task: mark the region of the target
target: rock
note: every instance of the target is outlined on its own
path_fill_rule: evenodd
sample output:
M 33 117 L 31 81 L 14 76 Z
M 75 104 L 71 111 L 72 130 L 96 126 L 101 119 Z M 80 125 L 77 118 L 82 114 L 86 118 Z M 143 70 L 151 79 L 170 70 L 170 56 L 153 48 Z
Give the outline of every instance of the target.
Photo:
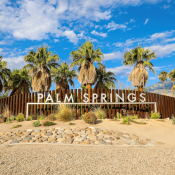
M 159 142 L 155 143 L 158 145 L 165 145 L 165 143 Z
M 89 145 L 91 143 L 89 142 L 80 142 L 80 144 L 85 145 Z
M 73 140 L 74 139 L 68 138 L 66 141 L 67 144 L 72 144 Z
M 108 131 L 106 131 L 105 134 L 108 135 L 112 135 L 112 133 Z
M 48 138 L 46 137 L 42 137 L 41 139 L 43 142 L 48 141 Z
M 49 136 L 53 135 L 53 133 L 49 132 L 47 132 L 46 135 Z
M 22 136 L 24 134 L 20 131 L 15 134 L 18 136 Z
M 89 136 L 89 139 L 95 141 L 97 140 L 97 137 L 95 136 Z
M 34 142 L 42 143 L 42 140 L 40 139 L 38 139 Z
M 106 145 L 112 145 L 112 142 L 106 142 L 105 146 Z
M 12 144 L 15 144 L 20 142 L 20 140 L 16 140 L 12 141 Z
M 79 136 L 77 135 L 79 134 L 75 133 L 71 135 L 74 137 Z
M 57 142 L 62 142 L 66 140 L 65 138 L 59 138 L 58 137 Z
M 98 141 L 95 141 L 94 144 L 97 145 L 101 142 Z
M 84 140 L 81 136 L 81 138 L 76 138 L 75 137 L 74 142 L 82 142 Z
M 99 143 L 101 144 L 106 144 L 106 141 L 102 141 L 102 142 Z
M 137 140 L 135 141 L 135 145 L 145 145 L 145 143 L 141 141 Z
M 107 143 L 111 143 L 111 140 L 106 140 Z
M 145 145 L 148 146 L 156 146 L 156 143 L 151 141 L 152 142 L 149 142 Z
M 22 140 L 25 141 L 30 142 L 28 141 L 32 140 L 32 137 L 28 136 L 30 137 L 26 137 Z
M 33 132 L 42 132 L 40 131 L 42 130 L 38 129 Z
M 32 132 L 31 135 L 35 135 L 34 136 L 38 134 L 36 132 Z
M 50 137 L 49 136 L 48 141 L 56 141 L 56 138 L 54 137 Z

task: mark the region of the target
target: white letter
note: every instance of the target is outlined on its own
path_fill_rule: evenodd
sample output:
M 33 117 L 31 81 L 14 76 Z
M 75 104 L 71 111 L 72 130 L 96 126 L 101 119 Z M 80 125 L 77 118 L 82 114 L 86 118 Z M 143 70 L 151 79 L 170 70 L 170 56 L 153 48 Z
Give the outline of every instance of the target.
M 106 99 L 105 101 L 106 95 L 105 93 L 101 93 L 101 103 L 103 103 L 103 99 L 105 103 L 106 101 L 107 103 Z
M 88 100 L 83 100 L 83 102 L 88 103 L 89 102 L 89 98 L 85 96 L 89 96 L 88 95 L 86 92 L 83 97 Z
M 134 97 L 133 98 L 134 100 L 133 101 L 129 99 L 130 95 L 134 95 L 135 96 L 135 94 L 134 93 L 130 93 L 128 96 L 128 100 L 131 102 L 135 102 L 136 101 L 136 97 Z
M 93 102 L 94 104 L 94 100 L 98 98 L 98 95 L 95 93 L 93 93 Z
M 120 98 L 124 103 L 124 93 L 122 93 L 122 99 L 117 93 L 116 96 L 116 100 L 118 103 L 118 98 Z
M 39 104 L 39 100 L 43 98 L 43 94 L 42 93 L 38 93 L 38 102 Z
M 53 100 L 50 94 L 51 93 L 49 93 L 45 102 L 45 103 L 49 100 L 51 100 L 53 104 L 53 101 Z
M 142 93 L 141 92 L 140 97 L 144 99 L 144 100 L 142 100 L 140 99 L 141 102 L 145 102 L 145 98 L 146 97 L 141 96 L 146 94 Z
M 110 93 L 110 101 L 112 104 L 112 93 Z
M 59 103 L 62 101 L 58 101 L 58 92 L 56 95 L 56 102 Z
M 65 96 L 64 103 L 65 103 L 67 99 L 69 103 L 72 98 L 72 100 L 73 104 L 74 102 L 72 94 L 71 94 L 69 99 L 66 93 Z

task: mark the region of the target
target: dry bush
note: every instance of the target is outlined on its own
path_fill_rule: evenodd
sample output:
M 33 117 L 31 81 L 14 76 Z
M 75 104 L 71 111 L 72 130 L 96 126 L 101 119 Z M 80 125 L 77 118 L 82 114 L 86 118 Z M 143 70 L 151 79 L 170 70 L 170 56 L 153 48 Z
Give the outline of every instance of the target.
M 91 124 L 96 124 L 97 120 L 97 118 L 94 112 L 89 112 L 85 114 L 84 119 L 85 122 L 90 124 L 93 123 Z
M 57 120 L 56 119 L 55 115 L 54 114 L 50 114 L 48 117 L 48 120 L 53 121 Z
M 5 106 L 4 110 L 3 111 L 3 116 L 9 119 L 9 118 L 11 114 L 11 112 L 9 110 L 8 106 Z
M 103 110 L 99 108 L 94 111 L 94 112 L 98 119 L 105 119 L 105 115 L 106 117 L 104 110 Z
M 73 116 L 72 115 L 73 113 L 71 108 L 66 106 L 67 105 L 60 104 L 60 106 L 58 108 L 58 113 L 54 116 L 58 119 L 56 120 L 64 121 L 64 122 L 72 120 Z

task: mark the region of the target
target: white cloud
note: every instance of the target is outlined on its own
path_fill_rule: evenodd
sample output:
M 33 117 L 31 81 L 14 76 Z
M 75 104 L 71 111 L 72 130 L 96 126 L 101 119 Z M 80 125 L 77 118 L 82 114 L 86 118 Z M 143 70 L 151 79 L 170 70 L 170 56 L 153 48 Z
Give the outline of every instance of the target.
M 148 17 L 145 21 L 144 25 L 146 25 L 148 23 L 149 19 Z
M 54 42 L 60 42 L 60 40 L 58 39 L 54 39 Z
M 115 75 L 122 76 L 129 76 L 131 72 L 132 71 L 134 66 L 118 66 L 120 67 L 108 68 L 105 70 L 113 72 Z
M 175 43 L 171 44 L 163 45 L 153 45 L 149 47 L 145 47 L 145 48 L 149 48 L 151 51 L 155 52 L 157 57 L 162 57 L 166 56 L 170 54 L 173 54 L 175 51 Z
M 5 59 L 5 56 L 3 60 L 7 62 L 8 66 L 8 68 L 12 69 L 10 70 L 17 69 L 21 69 L 25 64 L 24 59 L 23 61 L 23 56 L 18 56 L 20 57 L 9 57 L 11 58 L 7 57 Z
M 175 30 L 171 30 L 173 31 L 168 32 L 170 31 L 160 33 L 156 33 L 152 35 L 151 35 L 150 39 L 147 40 L 154 40 L 167 37 L 172 35 L 175 31 Z
M 158 78 L 154 77 L 151 77 L 148 79 L 150 79 L 154 80 Z
M 130 23 L 132 23 L 137 22 L 133 19 L 130 19 Z
M 116 23 L 112 21 L 110 24 L 109 22 L 107 26 L 106 24 L 106 28 L 110 29 L 108 31 L 119 29 L 125 29 L 127 26 L 123 24 L 116 24 Z
M 172 6 L 168 5 L 164 5 L 163 8 L 166 9 L 170 8 Z
M 175 41 L 175 38 L 170 38 L 172 39 L 166 39 L 165 42 L 168 42 Z
M 123 57 L 123 53 L 119 51 L 115 52 L 109 53 L 108 54 L 104 54 L 104 59 L 105 61 L 117 59 L 122 59 Z
M 104 37 L 107 37 L 107 33 L 101 33 L 103 32 L 100 33 L 94 30 L 91 32 L 91 34 Z

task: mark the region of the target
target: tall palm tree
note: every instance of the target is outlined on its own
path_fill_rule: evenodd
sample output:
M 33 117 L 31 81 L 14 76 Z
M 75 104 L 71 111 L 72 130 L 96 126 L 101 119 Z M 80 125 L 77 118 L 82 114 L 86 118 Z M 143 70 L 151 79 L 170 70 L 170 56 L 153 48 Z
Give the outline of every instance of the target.
M 75 66 L 79 66 L 80 73 L 79 74 L 78 79 L 82 86 L 86 86 L 86 88 L 90 90 L 92 85 L 96 83 L 97 77 L 96 70 L 93 64 L 95 62 L 99 63 L 100 61 L 101 63 L 101 58 L 103 58 L 104 57 L 102 52 L 99 48 L 95 50 L 95 49 L 92 42 L 88 41 L 85 42 L 87 43 L 83 43 L 77 50 L 71 52 L 70 56 L 74 57 L 72 59 L 71 67 Z
M 18 69 L 13 70 L 13 71 L 8 78 L 6 83 L 5 84 L 5 90 L 8 91 L 12 90 L 11 94 L 9 95 L 11 96 L 19 94 L 28 93 L 30 93 L 29 89 L 33 89 L 31 87 L 31 82 L 32 78 L 33 77 L 29 76 L 29 70 L 28 70 L 24 68 L 23 69 L 17 70 Z
M 159 79 L 163 82 L 164 94 L 165 96 L 165 88 L 164 83 L 168 78 L 168 73 L 166 71 L 162 71 L 158 76 Z
M 174 84 L 175 80 L 175 69 L 173 70 L 169 73 L 169 77 L 173 83 L 172 90 L 172 95 L 174 98 L 174 94 L 175 86 Z
M 1 57 L 0 55 L 0 92 L 4 91 L 3 90 L 3 85 L 6 81 L 7 78 L 10 74 L 11 73 L 10 69 L 7 68 L 7 62 L 6 61 L 2 61 L 3 59 L 2 55 Z
M 118 80 L 115 78 L 115 74 L 114 73 L 110 71 L 108 72 L 106 71 L 106 67 L 100 63 L 99 65 L 98 63 L 98 68 L 96 68 L 97 76 L 97 82 L 94 88 L 97 89 L 103 89 L 108 88 L 106 89 L 112 88 L 110 87 L 116 88 L 115 83 Z
M 138 88 L 139 91 L 143 91 L 143 89 L 145 86 L 148 80 L 148 73 L 146 69 L 144 68 L 146 67 L 156 75 L 156 73 L 153 68 L 153 64 L 149 61 L 152 59 L 156 59 L 156 56 L 154 52 L 152 52 L 148 49 L 144 50 L 146 49 L 140 47 L 139 46 L 134 49 L 133 49 L 130 51 L 125 53 L 123 57 L 123 62 L 124 66 L 127 65 L 133 65 L 135 64 L 134 68 L 130 75 L 129 74 L 128 80 L 130 80 L 131 81 L 133 86 Z
M 74 84 L 73 79 L 78 77 L 77 76 L 77 75 L 75 70 L 70 70 L 69 65 L 65 62 L 66 63 L 62 63 L 58 69 L 55 68 L 51 69 L 51 73 L 52 81 L 56 83 L 56 87 L 55 90 L 60 89 L 62 90 L 63 88 L 65 91 L 66 92 L 68 88 L 69 90 L 69 84 L 74 87 Z
M 51 72 L 50 74 L 51 68 L 55 68 L 59 66 L 60 65 L 56 62 L 60 60 L 59 59 L 58 55 L 54 54 L 53 55 L 51 51 L 48 51 L 48 47 L 44 45 L 43 46 L 37 49 L 36 52 L 32 50 L 24 57 L 24 61 L 28 63 L 25 67 L 26 68 L 27 68 L 31 71 L 28 73 L 32 75 L 32 85 L 33 91 L 41 92 L 42 91 L 47 91 L 50 89 L 51 85 Z

